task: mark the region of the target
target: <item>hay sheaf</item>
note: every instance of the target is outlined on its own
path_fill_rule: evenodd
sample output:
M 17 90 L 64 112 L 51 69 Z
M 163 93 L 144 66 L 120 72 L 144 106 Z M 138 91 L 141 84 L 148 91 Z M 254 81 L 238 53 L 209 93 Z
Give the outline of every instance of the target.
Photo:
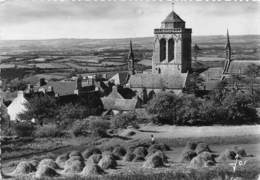
M 105 174 L 105 172 L 101 167 L 96 164 L 90 163 L 91 164 L 87 164 L 84 168 L 81 173 L 81 175 L 86 176 L 90 176 L 101 175 Z
M 31 164 L 32 163 L 25 161 L 20 162 L 18 165 L 17 165 L 15 169 L 11 174 L 16 175 L 23 175 L 28 174 L 32 172 L 36 171 L 36 167 Z
M 64 168 L 72 165 L 72 163 L 73 165 L 75 161 L 76 161 L 80 162 L 83 167 L 84 165 L 84 161 L 80 159 L 76 158 L 72 158 L 68 159 L 66 162 L 65 160 L 65 164 Z M 76 157 L 76 156 L 75 155 L 75 157 Z
M 104 156 L 106 156 L 106 155 L 110 156 L 115 160 L 120 160 L 121 158 L 121 157 L 116 155 L 109 151 L 105 151 L 101 154 Z
M 81 156 L 81 153 L 79 151 L 73 150 L 75 151 L 71 151 L 69 154 L 69 157 L 77 156 Z
M 208 144 L 204 143 L 198 143 L 195 150 L 196 153 L 199 154 L 203 152 L 212 152 L 209 147 Z
M 126 162 L 134 161 L 132 160 L 135 158 L 135 154 L 134 154 L 131 152 L 127 152 L 125 156 L 123 157 L 123 161 Z
M 65 164 L 65 163 L 68 159 L 69 155 L 68 157 L 68 154 L 61 154 L 63 155 L 59 155 L 56 159 L 55 162 L 57 163 L 59 167 L 64 168 Z
M 125 148 L 121 147 L 122 146 L 118 146 L 114 148 L 112 153 L 117 156 L 122 157 L 126 154 L 126 152 Z
M 134 162 L 140 162 L 145 161 L 145 158 L 141 156 L 135 156 L 135 158 L 131 161 Z
M 229 149 L 227 149 L 222 152 L 220 154 L 216 159 L 218 162 L 223 162 L 233 160 L 235 160 L 236 154 L 235 152 Z
M 107 169 L 111 168 L 112 169 L 116 168 L 117 164 L 116 160 L 110 155 L 104 155 L 101 159 L 98 164 L 102 169 Z
M 77 160 L 83 162 L 84 162 L 84 158 L 81 156 L 72 156 L 67 160 L 75 161 L 73 160 Z
M 98 163 L 102 157 L 102 155 L 100 154 L 92 154 L 87 160 L 87 164 L 89 164 L 93 163 L 94 164 L 98 164 Z
M 215 158 L 214 160 L 215 156 L 214 155 L 208 152 L 202 152 L 202 153 L 192 159 L 189 166 L 192 168 L 198 168 L 211 166 L 215 165 Z
M 97 148 L 89 148 L 91 149 L 86 149 L 86 150 L 82 152 L 82 155 L 85 160 L 87 160 L 91 155 L 96 154 L 102 154 L 101 150 Z
M 168 157 L 162 152 L 164 151 L 158 150 L 157 151 L 151 154 L 148 154 L 146 157 L 147 160 L 150 156 L 156 155 L 160 156 L 162 158 L 164 163 L 168 163 Z
M 49 177 L 51 178 L 60 176 L 60 174 L 56 172 L 56 170 L 48 166 L 44 165 L 40 166 L 39 166 L 35 174 L 35 177 L 38 178 Z
M 33 165 L 35 167 L 37 167 L 39 163 L 39 160 L 32 159 L 34 160 L 30 160 L 29 163 Z
M 148 154 L 147 149 L 148 148 L 142 147 L 138 147 L 136 148 L 135 148 L 133 152 L 136 156 L 137 157 L 143 157 L 143 158 Z
M 43 161 L 42 159 L 38 165 L 38 168 L 42 166 L 47 166 L 53 169 L 58 169 L 59 167 L 55 161 L 51 159 L 43 159 Z
M 71 163 L 65 165 L 64 170 L 63 172 L 66 173 L 71 173 L 69 174 L 77 173 L 81 172 L 84 166 L 84 164 L 78 160 L 73 160 L 75 161 L 71 161 Z
M 190 141 L 189 140 L 186 144 L 184 149 L 186 150 L 190 150 L 195 151 L 196 148 L 198 143 L 196 142 Z
M 156 152 L 157 150 L 164 151 L 169 151 L 170 149 L 171 148 L 167 145 L 162 143 L 157 143 L 159 144 L 154 144 L 149 147 L 148 150 L 148 154 L 150 154 Z
M 238 146 L 234 146 L 233 149 L 233 151 L 237 154 L 242 157 L 247 157 L 247 154 L 244 148 Z
M 181 160 L 179 161 L 184 162 L 190 162 L 193 158 L 197 156 L 197 153 L 195 151 L 191 150 L 186 150 L 186 149 L 182 152 L 181 156 Z
M 149 157 L 148 158 L 144 163 L 143 166 L 145 168 L 152 168 L 163 167 L 164 165 L 163 159 L 159 154 L 159 153 L 155 154 L 154 154 Z

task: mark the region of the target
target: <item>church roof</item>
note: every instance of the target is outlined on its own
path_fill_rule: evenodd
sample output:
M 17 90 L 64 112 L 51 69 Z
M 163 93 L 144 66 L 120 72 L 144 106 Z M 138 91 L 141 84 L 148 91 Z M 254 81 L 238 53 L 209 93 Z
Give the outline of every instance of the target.
M 132 75 L 129 80 L 129 84 L 130 88 L 140 88 L 159 89 L 165 88 L 168 89 L 182 89 L 185 87 L 188 73 L 175 74 L 171 75 L 154 74 L 150 73 L 152 74 L 140 74 Z
M 228 68 L 227 72 L 230 74 L 244 74 L 247 68 L 250 64 L 254 64 L 258 66 L 260 66 L 260 60 L 232 60 Z
M 169 23 L 180 22 L 184 23 L 185 21 L 182 20 L 179 16 L 180 15 L 178 15 L 173 11 L 161 22 L 164 23 Z

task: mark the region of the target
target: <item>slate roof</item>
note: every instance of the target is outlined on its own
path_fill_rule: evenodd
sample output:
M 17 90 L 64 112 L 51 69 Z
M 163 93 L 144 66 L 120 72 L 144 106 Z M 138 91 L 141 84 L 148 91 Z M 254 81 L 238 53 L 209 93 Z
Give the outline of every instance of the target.
M 125 85 L 128 81 L 129 77 L 129 73 L 127 72 L 121 72 L 117 73 L 112 77 L 108 80 L 110 81 L 113 80 L 116 85 Z
M 227 72 L 230 74 L 244 74 L 248 66 L 248 65 L 253 64 L 258 65 L 256 66 L 260 66 L 260 60 L 232 60 L 228 68 Z
M 135 110 L 135 107 L 136 109 L 138 103 L 138 99 L 134 98 L 132 99 L 114 98 L 108 97 L 104 97 L 102 98 L 101 99 L 101 100 L 103 104 L 104 109 L 108 110 L 113 109 L 111 110 L 127 111 L 131 111 Z
M 213 68 L 209 68 L 203 72 L 201 73 L 200 74 L 202 78 L 206 81 L 213 80 L 220 80 L 222 76 L 223 70 L 223 68 L 221 67 L 215 67 Z
M 185 21 L 182 20 L 179 16 L 180 15 L 178 15 L 173 11 L 161 22 L 164 23 L 169 23 L 180 22 L 184 23 Z
M 52 86 L 53 87 L 53 91 L 59 95 L 60 96 L 62 96 L 74 94 L 74 90 L 76 89 L 76 81 L 49 81 L 46 85 L 39 87 L 37 87 L 37 91 L 43 88 L 46 90 L 47 90 L 49 86 Z
M 136 74 L 131 76 L 129 80 L 129 87 L 132 88 L 141 88 L 156 89 L 160 89 L 164 88 L 169 89 L 182 89 L 185 87 L 188 73 L 175 74 L 171 75 L 154 74 L 150 73 L 152 74 Z

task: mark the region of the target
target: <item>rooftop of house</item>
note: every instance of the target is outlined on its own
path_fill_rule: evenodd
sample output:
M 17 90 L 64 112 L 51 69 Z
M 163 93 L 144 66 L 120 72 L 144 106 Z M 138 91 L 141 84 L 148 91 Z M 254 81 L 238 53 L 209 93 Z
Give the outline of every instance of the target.
M 185 87 L 188 74 L 188 73 L 175 74 L 171 75 L 153 74 L 154 73 L 148 74 L 136 74 L 131 76 L 129 80 L 129 87 L 132 88 L 138 88 L 157 89 L 164 89 L 162 88 L 171 89 L 182 89 Z

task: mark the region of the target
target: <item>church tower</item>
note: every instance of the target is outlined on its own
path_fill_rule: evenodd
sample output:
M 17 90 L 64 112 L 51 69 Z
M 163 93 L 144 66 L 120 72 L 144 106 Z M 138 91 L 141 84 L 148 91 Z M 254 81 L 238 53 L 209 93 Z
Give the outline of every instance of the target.
M 134 75 L 135 73 L 134 60 L 135 62 L 134 57 L 134 55 L 132 47 L 132 42 L 130 39 L 130 47 L 128 57 L 128 68 L 129 74 Z
M 191 34 L 192 30 L 185 28 L 185 23 L 173 10 L 161 24 L 161 28 L 157 29 L 154 29 L 154 45 L 152 61 L 152 69 L 153 73 L 157 73 L 165 75 L 169 75 L 179 73 L 187 73 L 191 68 Z

